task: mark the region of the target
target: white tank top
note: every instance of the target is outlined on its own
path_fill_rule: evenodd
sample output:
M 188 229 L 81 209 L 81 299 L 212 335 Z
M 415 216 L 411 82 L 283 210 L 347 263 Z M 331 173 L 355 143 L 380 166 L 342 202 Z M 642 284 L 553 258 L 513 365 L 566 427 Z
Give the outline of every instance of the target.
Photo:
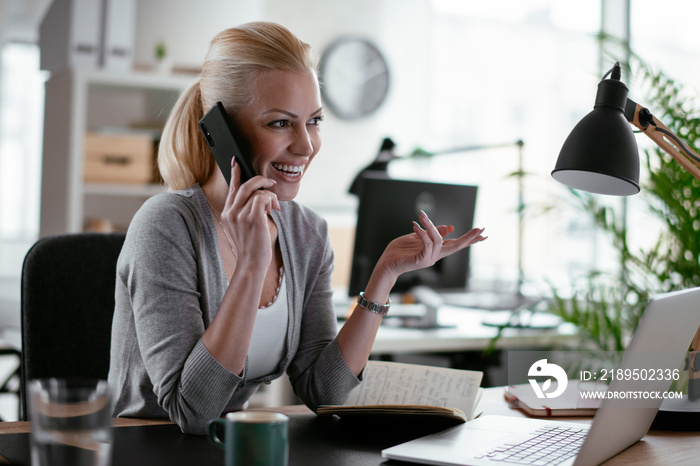
M 280 281 L 276 295 L 272 302 L 258 310 L 255 322 L 248 354 L 248 365 L 247 380 L 254 379 L 272 374 L 278 371 L 279 364 L 286 352 L 286 339 L 288 323 L 288 305 L 286 284 L 284 278 L 283 268 L 280 272 Z

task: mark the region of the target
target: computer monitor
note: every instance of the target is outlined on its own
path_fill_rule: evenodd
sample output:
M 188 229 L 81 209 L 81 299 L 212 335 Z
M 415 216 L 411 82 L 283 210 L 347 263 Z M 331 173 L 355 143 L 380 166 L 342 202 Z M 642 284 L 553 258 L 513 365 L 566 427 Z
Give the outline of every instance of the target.
M 412 232 L 412 221 L 418 221 L 419 211 L 424 209 L 435 225 L 454 225 L 455 231 L 450 235 L 462 235 L 473 227 L 477 190 L 477 186 L 448 184 L 376 177 L 368 177 L 363 180 L 360 196 L 349 290 L 349 296 L 355 296 L 364 289 L 375 265 L 389 242 L 398 237 Z M 432 267 L 400 275 L 393 292 L 405 292 L 415 286 L 423 285 L 439 291 L 448 290 L 466 290 L 469 274 L 469 247 L 439 261 Z

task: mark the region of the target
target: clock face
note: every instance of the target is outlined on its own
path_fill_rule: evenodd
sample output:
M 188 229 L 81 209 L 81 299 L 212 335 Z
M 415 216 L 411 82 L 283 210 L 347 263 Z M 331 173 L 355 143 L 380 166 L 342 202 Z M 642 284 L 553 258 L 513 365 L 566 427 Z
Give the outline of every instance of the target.
M 347 37 L 340 39 L 329 46 L 323 54 L 320 66 L 321 91 L 325 102 L 332 112 L 340 118 L 347 119 L 356 119 L 370 114 L 376 110 L 386 98 L 389 85 L 389 73 L 387 63 L 378 49 L 370 42 L 364 39 Z

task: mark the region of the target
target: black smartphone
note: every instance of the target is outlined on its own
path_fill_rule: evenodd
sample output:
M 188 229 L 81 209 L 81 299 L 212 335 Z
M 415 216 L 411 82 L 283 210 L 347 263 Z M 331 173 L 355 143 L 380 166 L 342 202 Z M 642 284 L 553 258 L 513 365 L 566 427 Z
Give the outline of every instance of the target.
M 245 182 L 256 175 L 248 157 L 243 150 L 242 145 L 234 127 L 222 103 L 218 101 L 204 116 L 199 122 L 199 127 L 204 136 L 219 167 L 228 185 L 230 185 L 231 171 L 231 161 L 234 155 L 241 170 L 241 183 Z

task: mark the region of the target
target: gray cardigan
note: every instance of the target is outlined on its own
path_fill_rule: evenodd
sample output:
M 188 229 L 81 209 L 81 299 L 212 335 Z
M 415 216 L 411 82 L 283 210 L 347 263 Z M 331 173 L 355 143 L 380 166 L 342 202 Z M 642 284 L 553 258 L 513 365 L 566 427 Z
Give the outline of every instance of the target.
M 115 416 L 140 417 L 168 417 L 187 433 L 204 434 L 209 420 L 225 412 L 242 408 L 259 386 L 287 372 L 296 394 L 312 409 L 322 404 L 342 404 L 352 388 L 359 384 L 359 379 L 350 371 L 339 350 L 336 340 L 337 324 L 332 302 L 331 278 L 333 258 L 325 221 L 310 209 L 294 202 L 281 202 L 281 212 L 273 212 L 285 267 L 289 315 L 285 355 L 280 363 L 278 373 L 253 380 L 247 380 L 247 361 L 242 377 L 230 372 L 211 356 L 201 341 L 201 336 L 216 314 L 227 286 L 225 271 L 219 252 L 216 232 L 203 191 L 197 184 L 189 189 L 159 194 L 148 200 L 137 213 L 131 224 L 118 262 L 112 335 L 109 383 L 115 393 Z

